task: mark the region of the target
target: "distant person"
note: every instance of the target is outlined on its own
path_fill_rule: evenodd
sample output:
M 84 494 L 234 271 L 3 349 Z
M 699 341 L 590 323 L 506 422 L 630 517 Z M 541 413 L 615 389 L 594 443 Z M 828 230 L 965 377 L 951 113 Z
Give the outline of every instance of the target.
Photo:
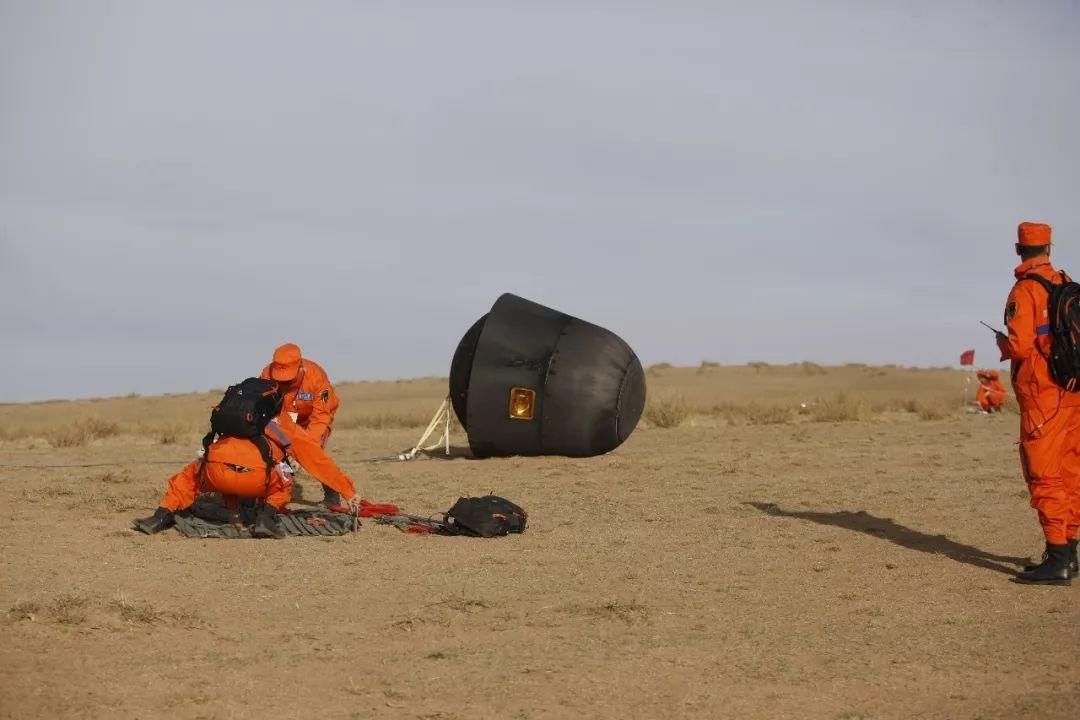
M 1019 225 L 1015 249 L 1022 262 L 1014 271 L 1016 282 L 1008 298 L 1004 317 L 1008 334 L 997 333 L 997 342 L 1003 358 L 1011 361 L 1012 387 L 1020 408 L 1020 454 L 1022 470 L 1030 491 L 1031 505 L 1037 512 L 1046 543 L 1043 561 L 1018 574 L 1015 580 L 1025 583 L 1068 585 L 1079 571 L 1077 559 L 1077 537 L 1080 530 L 1080 394 L 1066 392 L 1052 379 L 1047 359 L 1051 344 L 1051 328 L 1048 315 L 1048 291 L 1032 275 L 1058 285 L 1068 279 L 1051 265 L 1051 229 L 1048 225 L 1024 222 Z
M 1000 412 L 1007 394 L 1005 389 L 1000 380 L 1000 373 L 996 370 L 979 370 L 977 374 L 980 386 L 975 399 L 984 413 Z
M 280 384 L 284 397 L 284 411 L 316 442 L 325 449 L 330 436 L 336 412 L 339 406 L 339 400 L 323 368 L 313 361 L 302 357 L 300 348 L 291 342 L 276 348 L 271 363 L 264 368 L 260 377 L 274 380 Z M 341 505 L 341 495 L 330 486 L 323 484 L 323 505 Z
M 283 394 L 276 382 L 258 378 L 250 378 L 240 384 L 229 388 L 221 402 L 211 413 L 211 431 L 203 440 L 204 454 L 168 480 L 168 488 L 153 516 L 135 520 L 135 528 L 150 535 L 160 532 L 174 525 L 174 513 L 189 508 L 201 492 L 217 492 L 225 496 L 231 510 L 235 513 L 235 504 L 228 502 L 240 498 L 262 500 L 251 534 L 259 538 L 283 537 L 276 514 L 291 501 L 292 469 L 285 459 L 292 457 L 319 481 L 345 496 L 347 507 L 355 511 L 361 502 L 352 482 L 325 453 L 322 448 L 282 410 Z

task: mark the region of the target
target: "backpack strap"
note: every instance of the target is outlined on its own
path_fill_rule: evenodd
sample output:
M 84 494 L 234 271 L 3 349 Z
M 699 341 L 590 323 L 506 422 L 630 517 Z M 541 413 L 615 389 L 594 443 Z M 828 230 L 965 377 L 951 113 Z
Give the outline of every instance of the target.
M 1052 293 L 1055 285 L 1052 282 L 1041 276 L 1033 273 L 1029 273 L 1024 275 L 1022 279 L 1032 280 L 1043 286 L 1048 293 Z M 1066 282 L 1068 282 L 1067 276 L 1061 273 Z
M 267 488 L 270 484 L 272 471 L 275 464 L 269 444 L 264 434 L 251 439 L 259 450 L 265 464 L 266 470 L 266 474 Z
M 211 429 L 202 439 L 203 456 L 202 459 L 204 465 L 208 459 L 209 450 L 215 439 L 215 432 Z

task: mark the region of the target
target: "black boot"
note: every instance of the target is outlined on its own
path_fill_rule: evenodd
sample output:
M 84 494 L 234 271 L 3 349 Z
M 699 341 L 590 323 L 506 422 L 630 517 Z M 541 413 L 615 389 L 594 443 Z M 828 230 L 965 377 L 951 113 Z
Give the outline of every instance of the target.
M 171 527 L 175 524 L 174 516 L 173 512 L 163 507 L 158 507 L 152 516 L 146 518 L 136 519 L 133 524 L 134 528 L 146 534 L 155 534 Z
M 1019 583 L 1030 584 L 1071 585 L 1070 558 L 1070 550 L 1067 544 L 1055 544 L 1047 543 L 1043 562 L 1029 570 L 1017 574 L 1015 581 Z
M 254 538 L 273 539 L 279 539 L 284 538 L 286 534 L 279 524 L 276 508 L 269 504 L 264 504 L 257 514 L 256 519 L 251 529 L 251 533 Z
M 342 504 L 340 493 L 328 486 L 323 485 L 324 495 L 323 499 L 321 502 L 322 506 L 338 505 Z
M 1068 541 L 1069 557 L 1069 568 L 1070 572 L 1073 577 L 1080 577 L 1080 559 L 1078 559 L 1078 542 L 1076 539 Z M 1029 572 L 1040 566 L 1037 564 L 1024 565 L 1024 571 Z M 1042 561 L 1047 560 L 1047 555 L 1045 551 L 1042 557 Z

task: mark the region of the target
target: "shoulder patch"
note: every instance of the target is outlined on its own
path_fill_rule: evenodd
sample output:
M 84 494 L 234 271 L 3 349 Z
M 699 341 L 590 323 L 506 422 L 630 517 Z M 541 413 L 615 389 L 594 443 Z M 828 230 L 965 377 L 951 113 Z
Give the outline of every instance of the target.
M 1015 316 L 1017 312 L 1017 304 L 1014 300 L 1008 303 L 1005 314 L 1005 319 L 1006 323 L 1010 322 Z
M 324 404 L 329 402 L 329 389 L 323 389 L 320 394 L 320 399 Z

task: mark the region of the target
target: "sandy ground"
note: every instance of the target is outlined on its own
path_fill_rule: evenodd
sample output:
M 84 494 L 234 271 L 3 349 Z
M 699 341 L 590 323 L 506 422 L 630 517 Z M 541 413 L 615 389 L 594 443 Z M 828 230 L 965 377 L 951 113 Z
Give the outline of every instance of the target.
M 675 429 L 644 426 L 616 453 L 595 459 L 420 460 L 407 464 L 364 465 L 361 459 L 410 446 L 418 428 L 354 426 L 334 434 L 333 454 L 369 496 L 422 514 L 447 508 L 459 495 L 495 492 L 520 502 L 531 514 L 527 534 L 494 540 L 410 536 L 370 522 L 349 538 L 270 541 L 209 541 L 133 534 L 129 521 L 155 507 L 166 477 L 198 446 L 194 426 L 169 445 L 137 423 L 177 415 L 194 424 L 206 405 L 200 397 L 0 406 L 0 423 L 43 428 L 89 414 L 121 420 L 118 434 L 56 449 L 27 429 L 0 443 L 0 465 L 115 463 L 107 468 L 0 469 L 0 716 L 7 718 L 565 718 L 1076 718 L 1080 700 L 1080 588 L 1034 588 L 1014 585 L 1008 578 L 1042 542 L 1015 459 L 1016 415 L 986 417 L 955 411 L 945 416 L 884 408 L 851 422 L 819 422 L 798 413 L 778 424 L 753 425 L 712 404 L 720 402 L 791 404 L 853 386 L 870 401 L 925 395 L 928 403 L 959 396 L 963 384 L 958 373 L 836 368 L 823 373 L 740 369 L 651 372 L 653 396 L 679 391 L 696 412 Z M 442 384 L 432 380 L 346 387 L 343 417 L 370 408 L 412 414 L 436 408 Z

